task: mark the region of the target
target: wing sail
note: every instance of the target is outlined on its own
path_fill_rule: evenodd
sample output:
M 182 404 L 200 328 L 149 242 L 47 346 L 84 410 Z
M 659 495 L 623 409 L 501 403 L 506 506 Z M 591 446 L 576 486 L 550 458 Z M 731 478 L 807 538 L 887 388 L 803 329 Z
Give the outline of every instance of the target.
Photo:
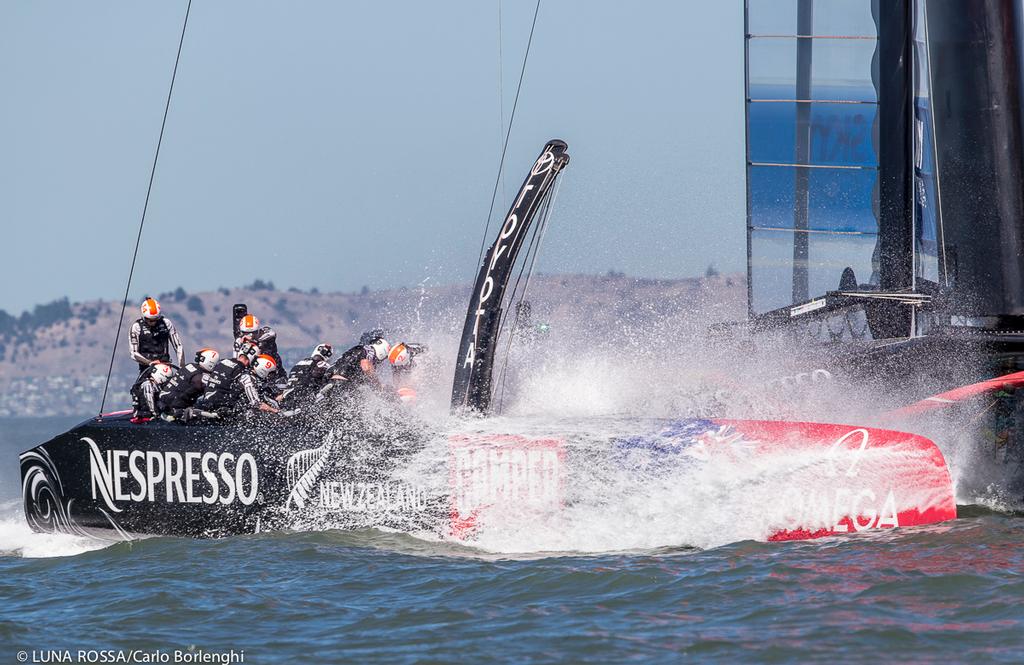
M 498 236 L 484 256 L 475 284 L 460 343 L 451 401 L 452 408 L 484 412 L 489 411 L 492 394 L 492 378 L 498 339 L 501 332 L 508 283 L 515 269 L 520 252 L 526 242 L 532 224 L 551 198 L 555 181 L 568 162 L 567 143 L 554 139 L 547 143 L 529 172 L 499 230 Z

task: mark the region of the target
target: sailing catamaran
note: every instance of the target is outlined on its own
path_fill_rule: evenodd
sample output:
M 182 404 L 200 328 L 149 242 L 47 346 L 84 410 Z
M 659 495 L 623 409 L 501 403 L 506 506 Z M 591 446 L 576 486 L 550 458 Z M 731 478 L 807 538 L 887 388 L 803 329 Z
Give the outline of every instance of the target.
M 988 380 L 1000 369 L 978 369 L 980 360 L 1003 369 L 1015 367 L 1018 338 L 1014 327 L 1024 314 L 1024 284 L 1016 281 L 1019 209 L 1024 205 L 1020 180 L 1019 81 L 1010 75 L 1020 58 L 1012 30 L 985 32 L 1004 18 L 999 2 L 967 7 L 951 2 L 868 2 L 837 17 L 815 9 L 814 0 L 795 0 L 788 14 L 765 0 L 747 1 L 747 143 L 750 330 L 763 342 L 796 341 L 814 363 L 825 362 L 840 379 L 889 381 L 911 375 L 920 397 L 950 389 L 951 367 Z M 561 489 L 572 482 L 572 450 L 555 422 L 546 436 L 483 434 L 471 418 L 465 432 L 422 432 L 397 425 L 386 436 L 370 435 L 350 421 L 310 417 L 288 422 L 132 425 L 125 416 L 100 415 L 21 455 L 24 505 L 32 529 L 130 538 L 137 534 L 220 535 L 314 524 L 325 529 L 382 526 L 431 530 L 458 538 L 470 538 L 497 502 L 535 503 L 540 516 L 562 508 Z M 746 469 L 767 457 L 783 460 L 791 477 L 810 490 L 768 506 L 761 538 L 782 540 L 937 522 L 956 517 L 949 470 L 938 447 L 924 436 L 871 427 L 797 422 L 680 419 L 629 423 L 597 452 L 628 473 L 678 468 Z M 451 402 L 455 413 L 484 415 L 500 409 L 505 366 L 521 314 L 528 311 L 528 280 L 569 152 L 565 142 L 552 139 L 534 162 L 480 267 L 462 332 Z M 446 486 L 428 490 L 395 481 L 394 471 L 439 436 L 448 445 Z M 981 38 L 998 41 L 999 63 L 987 58 Z M 930 99 L 943 99 L 942 113 L 932 113 Z M 972 152 L 964 149 L 985 137 L 991 139 Z M 991 393 L 984 388 L 956 395 Z

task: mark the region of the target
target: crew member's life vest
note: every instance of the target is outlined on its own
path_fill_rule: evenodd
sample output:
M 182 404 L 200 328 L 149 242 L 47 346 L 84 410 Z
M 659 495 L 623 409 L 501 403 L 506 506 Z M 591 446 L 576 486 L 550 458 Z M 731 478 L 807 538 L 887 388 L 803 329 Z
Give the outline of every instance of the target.
M 286 402 L 290 404 L 312 397 L 329 379 L 330 366 L 318 356 L 312 356 L 298 362 L 291 370 L 284 392 Z
M 196 401 L 205 390 L 204 381 L 205 370 L 193 363 L 188 363 L 182 368 L 167 383 L 159 398 L 162 409 L 183 409 L 194 405 Z
M 151 360 L 160 360 L 164 362 L 170 362 L 169 348 L 170 332 L 164 317 L 160 316 L 152 326 L 147 323 L 145 319 L 139 318 L 137 322 L 139 331 L 138 335 L 138 350 L 140 354 Z
M 369 378 L 361 368 L 361 361 L 365 359 L 370 361 L 375 367 L 377 363 L 376 358 L 371 348 L 363 345 L 357 345 L 344 352 L 331 368 L 331 373 L 341 376 L 350 383 L 355 384 L 366 382 Z
M 205 383 L 205 390 L 197 401 L 195 405 L 212 410 L 227 409 L 233 408 L 242 396 L 244 389 L 239 379 L 248 371 L 244 365 L 235 359 L 222 359 L 216 364 L 211 372 L 207 375 Z

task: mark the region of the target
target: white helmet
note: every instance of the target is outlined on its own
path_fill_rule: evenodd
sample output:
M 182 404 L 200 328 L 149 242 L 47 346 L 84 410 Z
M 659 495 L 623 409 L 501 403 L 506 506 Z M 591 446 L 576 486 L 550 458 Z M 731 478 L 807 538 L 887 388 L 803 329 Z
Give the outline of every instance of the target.
M 158 363 L 153 366 L 151 377 L 154 383 L 161 385 L 170 379 L 173 374 L 173 370 L 170 365 L 163 363 Z
M 319 356 L 321 359 L 326 360 L 332 356 L 333 352 L 333 348 L 331 344 L 325 343 L 321 343 L 314 349 L 311 355 L 315 356 Z
M 268 355 L 264 354 L 258 356 L 255 360 L 252 371 L 261 379 L 265 379 L 276 369 L 277 365 L 274 359 Z
M 388 342 L 382 338 L 377 338 L 368 345 L 372 348 L 376 360 L 381 361 L 388 357 L 390 350 L 390 346 Z
M 143 302 L 140 309 L 143 317 L 149 320 L 154 320 L 160 317 L 161 307 L 156 299 L 147 297 Z
M 196 353 L 195 362 L 203 369 L 207 371 L 212 371 L 219 359 L 219 353 L 215 350 L 211 348 L 203 348 Z
M 252 333 L 258 330 L 260 326 L 260 320 L 254 315 L 248 314 L 242 318 L 239 323 L 239 331 L 243 333 Z

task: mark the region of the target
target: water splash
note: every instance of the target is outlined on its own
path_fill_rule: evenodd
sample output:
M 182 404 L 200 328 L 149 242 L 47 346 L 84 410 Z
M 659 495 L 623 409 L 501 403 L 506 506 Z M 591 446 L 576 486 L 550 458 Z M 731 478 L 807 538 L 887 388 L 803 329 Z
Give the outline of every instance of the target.
M 73 556 L 105 548 L 111 545 L 110 541 L 101 540 L 61 533 L 34 533 L 26 522 L 20 500 L 0 503 L 0 557 L 44 558 Z

